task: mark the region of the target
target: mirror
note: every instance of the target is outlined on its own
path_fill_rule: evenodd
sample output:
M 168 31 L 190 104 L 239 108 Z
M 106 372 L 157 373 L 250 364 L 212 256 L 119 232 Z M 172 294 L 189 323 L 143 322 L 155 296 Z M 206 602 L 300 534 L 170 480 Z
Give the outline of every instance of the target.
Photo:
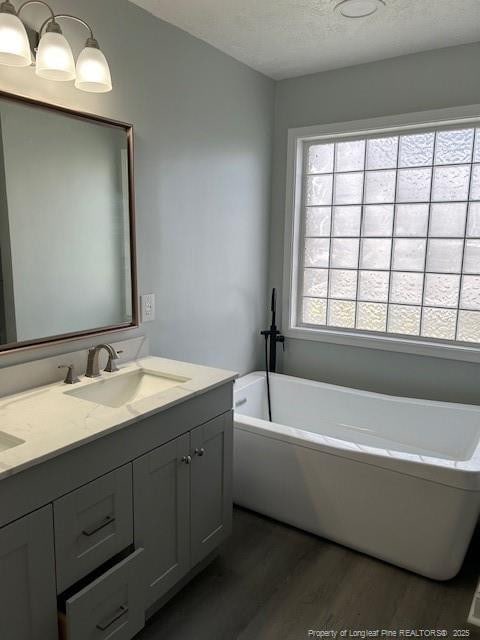
M 137 325 L 134 247 L 132 163 L 132 127 L 0 93 L 0 351 Z

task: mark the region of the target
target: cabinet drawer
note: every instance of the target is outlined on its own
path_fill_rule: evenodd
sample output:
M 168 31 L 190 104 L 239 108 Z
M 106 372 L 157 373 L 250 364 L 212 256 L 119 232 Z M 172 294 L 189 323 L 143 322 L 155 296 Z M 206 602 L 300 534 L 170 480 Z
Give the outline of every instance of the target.
M 84 640 L 88 639 L 103 640 L 130 640 L 143 628 L 145 621 L 143 579 L 143 549 L 140 548 L 65 602 L 65 614 L 60 614 L 60 637 L 64 640 Z
M 129 464 L 94 481 L 54 502 L 54 514 L 57 584 L 57 593 L 62 592 L 133 542 L 132 471 Z

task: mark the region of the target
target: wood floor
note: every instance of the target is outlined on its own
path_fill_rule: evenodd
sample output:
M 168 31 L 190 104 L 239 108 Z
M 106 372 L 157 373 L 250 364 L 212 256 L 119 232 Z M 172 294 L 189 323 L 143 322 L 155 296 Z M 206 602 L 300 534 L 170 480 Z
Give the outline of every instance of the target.
M 448 629 L 448 638 L 453 638 L 452 629 L 469 629 L 470 638 L 480 639 L 480 628 L 467 626 L 466 619 L 480 572 L 480 532 L 475 536 L 461 572 L 454 580 L 444 583 L 431 581 L 248 511 L 236 509 L 234 515 L 234 532 L 219 557 L 148 622 L 146 628 L 138 635 L 138 640 L 297 640 L 310 637 L 307 630 Z

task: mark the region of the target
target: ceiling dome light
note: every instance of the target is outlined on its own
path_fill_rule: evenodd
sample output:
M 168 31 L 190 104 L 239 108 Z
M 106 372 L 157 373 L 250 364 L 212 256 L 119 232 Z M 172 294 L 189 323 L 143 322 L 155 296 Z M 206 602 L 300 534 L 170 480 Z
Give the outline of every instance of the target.
M 336 4 L 335 9 L 341 16 L 349 18 L 362 18 L 367 17 L 375 13 L 379 9 L 386 6 L 385 0 L 342 0 Z
M 7 0 L 0 5 L 0 64 L 18 67 L 23 67 L 31 65 L 32 61 L 29 40 L 24 25 L 16 13 L 14 6 Z
M 68 81 L 72 80 L 76 77 L 75 68 L 75 64 L 71 48 L 67 40 L 63 35 L 58 23 L 51 21 L 48 25 L 44 35 L 41 37 L 37 52 L 36 65 L 36 74 L 41 77 L 46 79 L 58 81 Z
M 75 87 L 84 91 L 96 93 L 105 93 L 112 90 L 112 86 L 111 75 L 108 63 L 95 38 L 89 38 L 86 43 L 85 47 L 80 54 L 77 61 L 76 70 L 76 78 Z

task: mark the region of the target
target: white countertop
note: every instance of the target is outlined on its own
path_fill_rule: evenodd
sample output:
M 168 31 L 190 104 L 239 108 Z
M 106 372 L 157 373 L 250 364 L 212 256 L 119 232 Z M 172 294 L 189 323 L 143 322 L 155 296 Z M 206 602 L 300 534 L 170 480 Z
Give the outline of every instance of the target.
M 59 382 L 0 398 L 0 432 L 25 441 L 24 443 L 0 452 L 0 480 L 70 450 L 92 441 L 214 388 L 232 381 L 237 377 L 237 373 L 153 356 L 120 365 L 117 373 L 103 373 L 101 378 L 92 379 L 81 377 L 81 382 L 72 386 Z M 144 369 L 160 374 L 188 379 L 177 386 L 148 397 L 115 408 L 74 397 L 70 392 L 114 376 L 120 376 Z

